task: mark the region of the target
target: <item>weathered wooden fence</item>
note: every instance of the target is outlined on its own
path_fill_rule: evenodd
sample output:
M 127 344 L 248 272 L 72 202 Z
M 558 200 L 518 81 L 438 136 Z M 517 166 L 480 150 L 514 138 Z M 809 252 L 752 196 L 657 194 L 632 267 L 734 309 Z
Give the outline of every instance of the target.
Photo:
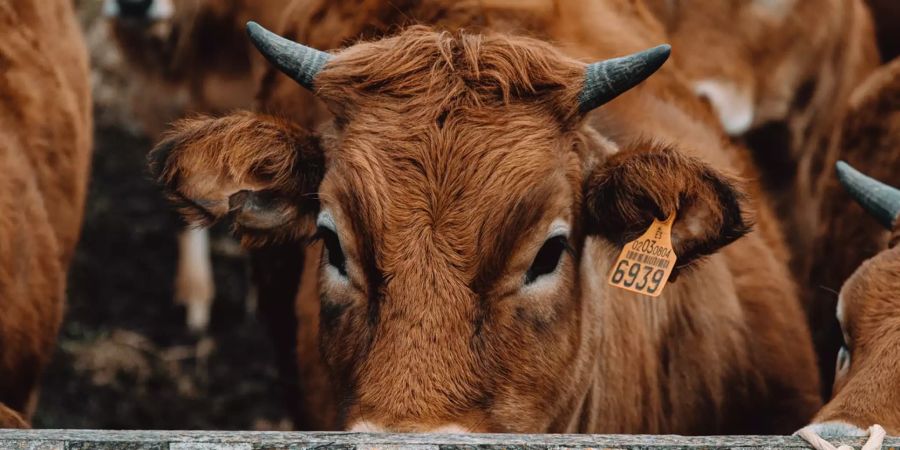
M 531 449 L 570 449 L 599 448 L 644 450 L 683 449 L 805 449 L 811 448 L 798 437 L 776 436 L 711 436 L 699 437 L 632 435 L 505 435 L 499 434 L 465 435 L 391 434 L 270 432 L 135 431 L 48 430 L 0 430 L 0 449 L 5 450 L 238 450 L 373 449 L 401 450 L 410 449 L 444 450 Z M 830 440 L 836 444 L 847 444 L 859 449 L 866 439 L 849 437 Z M 900 438 L 887 438 L 883 448 L 900 448 Z

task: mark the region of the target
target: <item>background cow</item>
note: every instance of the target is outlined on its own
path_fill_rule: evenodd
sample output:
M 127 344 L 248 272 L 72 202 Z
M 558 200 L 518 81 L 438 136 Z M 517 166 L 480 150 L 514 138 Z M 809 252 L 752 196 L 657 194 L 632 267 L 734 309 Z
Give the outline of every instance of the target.
M 90 159 L 92 118 L 86 50 L 69 0 L 14 1 L 4 0 L 0 2 L 0 64 L 0 162 L 0 242 L 0 428 L 27 426 L 36 405 L 39 379 L 53 351 L 63 309 L 67 271 L 79 234 Z
M 187 115 L 201 113 L 222 114 L 238 108 L 252 107 L 257 84 L 254 68 L 261 60 L 252 52 L 243 32 L 244 24 L 251 19 L 273 26 L 277 23 L 288 0 L 261 1 L 243 0 L 105 0 L 104 11 L 110 18 L 114 37 L 130 69 L 132 93 L 132 109 L 151 138 L 158 140 L 167 123 Z M 201 332 L 206 330 L 215 293 L 208 230 L 188 228 L 179 236 L 179 257 L 175 283 L 175 300 L 187 308 L 187 325 L 194 331 Z
M 838 166 L 841 178 L 852 197 L 877 219 L 870 221 L 893 231 L 888 248 L 863 263 L 844 284 L 837 307 L 837 315 L 844 338 L 844 344 L 838 357 L 833 397 L 816 416 L 809 428 L 821 434 L 863 435 L 872 424 L 880 424 L 891 435 L 900 435 L 900 376 L 897 372 L 897 359 L 900 355 L 900 332 L 898 312 L 900 308 L 900 235 L 900 190 L 882 184 L 859 173 L 846 164 Z
M 647 0 L 656 15 L 665 24 L 674 46 L 685 50 L 675 54 L 697 95 L 708 99 L 729 134 L 742 139 L 753 151 L 764 185 L 772 195 L 791 249 L 791 266 L 802 287 L 801 294 L 807 305 L 820 356 L 820 369 L 827 382 L 832 374 L 830 362 L 836 351 L 831 314 L 834 306 L 833 291 L 861 261 L 843 253 L 853 246 L 834 246 L 833 242 L 853 240 L 853 236 L 824 235 L 832 219 L 828 203 L 837 183 L 831 169 L 838 158 L 847 158 L 840 131 L 848 114 L 847 104 L 853 92 L 877 66 L 879 61 L 870 13 L 863 0 L 757 1 L 694 3 Z M 829 267 L 837 260 L 848 260 L 850 270 L 838 275 Z M 834 279 L 816 276 L 821 270 L 837 275 Z M 822 384 L 826 397 L 831 382 Z
M 811 269 L 810 286 L 817 288 L 815 302 L 811 304 L 810 312 L 820 350 L 820 364 L 824 365 L 835 358 L 841 343 L 840 327 L 833 314 L 837 299 L 836 292 L 861 263 L 883 250 L 888 240 L 888 233 L 868 216 L 864 209 L 856 204 L 834 176 L 826 186 L 823 205 L 823 223 L 816 241 L 821 242 L 814 253 L 816 263 Z M 871 175 L 892 185 L 900 185 L 900 79 L 900 60 L 895 60 L 877 70 L 856 89 L 848 103 L 846 120 L 843 125 L 841 139 L 842 155 L 849 163 Z
M 246 243 L 307 237 L 315 230 L 322 244 L 307 256 L 297 311 L 322 304 L 319 335 L 339 398 L 345 399 L 343 422 L 354 429 L 641 432 L 769 432 L 790 429 L 818 406 L 818 388 L 809 338 L 783 256 L 779 233 L 756 185 L 737 188 L 730 177 L 754 174 L 741 149 L 728 145 L 714 118 L 668 70 L 585 119 L 585 114 L 603 101 L 582 91 L 586 66 L 537 41 L 495 34 L 442 33 L 415 26 L 393 38 L 353 46 L 333 58 L 256 30 L 257 43 L 277 66 L 325 100 L 338 119 L 315 135 L 284 118 L 252 113 L 179 122 L 155 153 L 155 169 L 189 216 L 206 222 L 233 216 Z M 632 4 L 599 1 L 561 4 L 554 10 L 494 7 L 486 20 L 491 29 L 522 29 L 525 24 L 563 44 L 571 55 L 609 57 L 659 42 L 663 33 L 645 9 Z M 677 213 L 674 242 L 680 261 L 678 280 L 659 302 L 647 302 L 604 285 L 615 248 L 646 228 L 652 218 Z M 744 236 L 747 209 L 754 209 L 760 228 Z M 601 27 L 592 17 L 608 17 Z

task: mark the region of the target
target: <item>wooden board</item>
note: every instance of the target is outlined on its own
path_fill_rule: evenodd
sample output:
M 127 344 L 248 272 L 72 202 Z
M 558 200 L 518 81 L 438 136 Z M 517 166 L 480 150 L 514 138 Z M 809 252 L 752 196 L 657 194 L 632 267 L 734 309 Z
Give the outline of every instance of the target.
M 0 450 L 234 450 L 379 449 L 395 450 L 416 449 L 439 450 L 535 449 L 602 448 L 644 450 L 698 449 L 810 449 L 801 438 L 789 436 L 716 436 L 688 437 L 665 435 L 510 435 L 494 434 L 462 435 L 400 434 L 264 432 L 149 431 L 38 430 L 0 430 Z M 860 449 L 865 438 L 846 437 L 830 439 L 833 444 L 848 444 Z M 900 448 L 900 438 L 887 438 L 883 448 Z

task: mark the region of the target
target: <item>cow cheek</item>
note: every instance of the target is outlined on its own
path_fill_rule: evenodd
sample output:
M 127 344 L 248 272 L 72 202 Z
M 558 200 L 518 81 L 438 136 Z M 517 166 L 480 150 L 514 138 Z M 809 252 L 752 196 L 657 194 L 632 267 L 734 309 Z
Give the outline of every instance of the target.
M 501 430 L 512 432 L 530 430 L 547 430 L 570 395 L 568 390 L 575 386 L 572 368 L 578 346 L 576 309 L 570 289 L 560 289 L 549 298 L 541 298 L 541 308 L 529 308 L 520 304 L 501 314 L 503 321 L 496 335 L 503 340 L 494 346 L 498 351 L 493 355 L 498 367 L 494 369 L 495 397 L 490 413 Z M 552 314 L 546 314 L 547 305 L 552 306 Z
M 331 373 L 339 391 L 352 394 L 346 391 L 352 387 L 357 368 L 355 364 L 363 359 L 372 331 L 366 320 L 365 309 L 351 301 L 335 300 L 324 293 L 321 296 L 319 336 L 319 345 L 323 361 Z

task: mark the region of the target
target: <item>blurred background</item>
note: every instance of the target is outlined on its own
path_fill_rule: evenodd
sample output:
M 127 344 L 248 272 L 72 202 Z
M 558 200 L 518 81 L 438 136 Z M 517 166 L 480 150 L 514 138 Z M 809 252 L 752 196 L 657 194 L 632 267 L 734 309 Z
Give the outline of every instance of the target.
M 102 0 L 81 0 L 77 6 L 91 52 L 95 106 L 95 144 L 92 173 L 81 240 L 69 274 L 67 311 L 54 360 L 45 374 L 35 428 L 188 429 L 285 429 L 290 425 L 283 407 L 270 342 L 254 313 L 252 301 L 248 303 L 248 276 L 245 258 L 224 227 L 212 230 L 211 251 L 217 291 L 209 331 L 201 338 L 186 329 L 184 308 L 173 303 L 173 282 L 177 257 L 177 235 L 182 225 L 147 172 L 146 156 L 153 144 L 129 105 L 132 88 L 120 53 L 110 35 L 108 23 L 101 14 Z M 156 98 L 163 104 L 178 104 L 177 93 L 167 93 L 167 98 Z

